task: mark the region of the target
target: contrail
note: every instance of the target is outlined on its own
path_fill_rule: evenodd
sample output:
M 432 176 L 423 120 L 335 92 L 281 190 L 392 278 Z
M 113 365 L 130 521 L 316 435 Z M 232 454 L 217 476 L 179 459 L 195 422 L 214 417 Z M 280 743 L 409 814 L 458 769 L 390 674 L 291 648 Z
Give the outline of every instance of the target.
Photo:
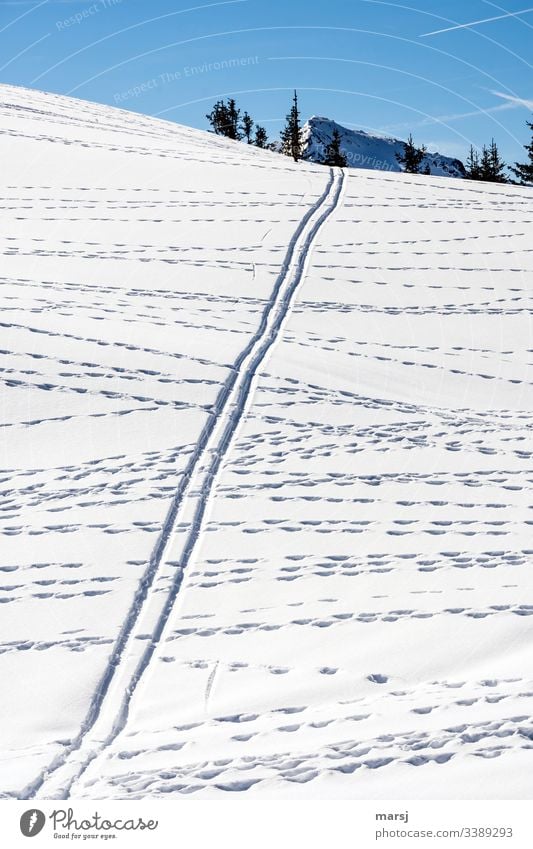
M 489 0 L 484 0 L 485 3 L 497 9 L 502 12 L 507 12 L 510 14 L 526 26 L 531 29 L 533 29 L 533 26 L 525 21 L 522 20 L 518 17 L 520 13 L 518 12 L 508 12 L 508 10 L 504 8 Z
M 505 14 L 471 22 L 459 25 L 455 25 L 450 27 L 422 34 L 418 37 L 426 37 L 455 30 L 473 27 L 477 25 L 513 17 L 528 13 L 533 12 L 533 7 L 515 12 L 509 12 Z
M 49 0 L 42 0 L 42 1 L 17 17 L 4 26 L 0 31 L 0 32 L 4 32 L 8 28 L 26 16 L 30 14 L 37 9 L 46 4 Z

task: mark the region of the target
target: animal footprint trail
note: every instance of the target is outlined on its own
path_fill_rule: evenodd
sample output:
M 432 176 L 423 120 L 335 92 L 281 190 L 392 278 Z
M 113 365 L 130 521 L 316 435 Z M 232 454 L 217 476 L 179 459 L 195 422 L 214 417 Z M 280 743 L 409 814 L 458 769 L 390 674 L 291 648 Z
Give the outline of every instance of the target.
M 421 772 L 415 788 L 429 781 L 444 794 L 450 776 L 460 776 L 471 762 L 496 764 L 487 792 L 497 795 L 499 777 L 527 757 L 532 686 L 522 675 L 521 652 L 502 653 L 499 646 L 522 644 L 533 608 L 529 587 L 528 505 L 524 494 L 531 489 L 525 393 L 507 394 L 502 381 L 489 397 L 475 388 L 483 370 L 461 369 L 471 391 L 458 403 L 450 382 L 455 373 L 444 357 L 462 358 L 468 350 L 495 355 L 493 339 L 483 331 L 483 313 L 475 313 L 480 333 L 473 347 L 470 330 L 453 325 L 457 311 L 446 309 L 446 337 L 436 339 L 429 309 L 419 311 L 419 336 L 397 324 L 385 341 L 375 339 L 350 309 L 342 325 L 323 332 L 331 302 L 315 300 L 317 322 L 301 306 L 315 282 L 313 263 L 298 301 L 271 360 L 258 377 L 257 391 L 219 477 L 200 556 L 184 585 L 181 608 L 172 612 L 163 642 L 153 658 L 172 657 L 173 663 L 152 665 L 148 680 L 151 692 L 159 692 L 171 670 L 177 686 L 194 686 L 194 675 L 202 676 L 200 709 L 217 658 L 217 687 L 209 702 L 212 711 L 219 698 L 235 707 L 217 727 L 217 741 L 202 749 L 205 760 L 198 765 L 185 744 L 172 760 L 160 754 L 160 769 L 144 769 L 141 752 L 135 769 L 125 772 L 116 762 L 116 752 L 140 734 L 164 736 L 164 723 L 143 721 L 141 693 L 132 701 L 128 725 L 95 769 L 89 769 L 78 792 L 89 795 L 96 788 L 129 787 L 131 792 L 168 793 L 214 798 L 234 793 L 267 794 L 281 777 L 288 798 L 292 788 L 333 774 L 351 781 L 352 791 L 364 797 L 366 774 Z M 303 680 L 314 693 L 305 710 L 323 709 L 320 717 L 271 725 L 256 709 L 247 689 L 259 683 L 272 700 L 273 716 L 282 704 L 297 704 Z M 409 365 L 412 350 L 421 351 L 421 364 L 436 365 L 440 397 L 422 382 L 420 391 L 402 383 L 398 392 L 393 379 Z M 340 342 L 344 354 L 374 346 L 389 372 L 359 371 L 347 392 L 344 364 L 337 355 Z M 527 351 L 527 334 L 519 313 L 508 314 L 518 328 L 513 343 L 515 361 L 508 359 L 504 381 L 511 385 Z M 313 762 L 299 755 L 311 740 L 332 747 Z M 475 667 L 460 650 L 462 640 L 474 647 L 476 661 L 488 673 L 480 683 Z M 280 755 L 292 766 L 277 773 L 268 757 L 277 738 Z M 350 740 L 350 722 L 359 722 L 357 742 L 343 760 L 341 741 Z M 419 657 L 422 645 L 426 672 L 414 687 L 412 657 Z M 239 732 L 225 731 L 238 716 Z M 342 231 L 343 211 L 332 222 Z
M 486 798 L 501 798 L 501 789 L 530 799 L 532 684 L 527 669 L 533 606 L 531 582 L 531 348 L 528 308 L 533 256 L 527 240 L 533 209 L 528 188 L 348 169 L 330 182 L 327 170 L 165 122 L 9 86 L 1 88 L 0 145 L 13 169 L 0 197 L 3 238 L 0 407 L 7 450 L 0 472 L 0 673 L 11 685 L 4 695 L 8 719 L 0 728 L 5 761 L 0 773 L 0 793 L 13 798 L 41 797 L 314 798 L 326 785 L 337 798 L 389 798 L 394 787 L 442 798 L 468 784 Z M 36 681 L 31 706 L 23 694 L 26 680 Z

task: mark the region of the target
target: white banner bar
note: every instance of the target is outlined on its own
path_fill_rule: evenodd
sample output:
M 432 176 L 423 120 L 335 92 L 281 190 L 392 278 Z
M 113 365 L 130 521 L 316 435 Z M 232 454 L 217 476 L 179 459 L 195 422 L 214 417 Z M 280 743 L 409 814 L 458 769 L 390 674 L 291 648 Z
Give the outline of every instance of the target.
M 85 846 L 142 847 L 201 849 L 326 849 L 333 847 L 360 849 L 393 847 L 413 849 L 429 849 L 433 847 L 493 847 L 497 849 L 531 849 L 533 845 L 532 825 L 533 803 L 521 801 L 257 801 L 238 796 L 224 801 L 165 800 L 40 802 L 34 807 L 31 803 L 9 800 L 0 802 L 0 845 L 9 849 L 24 847 L 44 848 L 76 844 Z

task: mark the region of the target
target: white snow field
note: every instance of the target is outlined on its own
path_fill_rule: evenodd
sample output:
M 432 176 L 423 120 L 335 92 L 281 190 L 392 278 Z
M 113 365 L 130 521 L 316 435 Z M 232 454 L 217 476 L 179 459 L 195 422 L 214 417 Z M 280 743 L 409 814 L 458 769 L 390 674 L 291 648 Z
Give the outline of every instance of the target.
M 2 681 L 0 787 L 3 798 L 481 798 L 529 798 L 533 792 L 531 496 L 531 315 L 533 193 L 531 189 L 352 169 L 343 174 L 132 113 L 3 85 L 0 89 L 0 142 L 5 183 L 2 194 L 0 677 Z

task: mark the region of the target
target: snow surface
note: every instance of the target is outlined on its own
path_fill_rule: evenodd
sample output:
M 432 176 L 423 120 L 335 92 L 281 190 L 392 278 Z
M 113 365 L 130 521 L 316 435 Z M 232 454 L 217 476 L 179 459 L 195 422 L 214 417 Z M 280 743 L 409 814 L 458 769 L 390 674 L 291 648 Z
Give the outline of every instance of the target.
M 314 116 L 306 122 L 303 128 L 304 159 L 316 162 L 322 162 L 335 129 L 338 131 L 341 141 L 340 147 L 346 158 L 348 168 L 359 168 L 392 172 L 399 172 L 403 170 L 395 155 L 404 153 L 404 141 L 394 138 L 358 130 L 349 129 L 327 118 Z M 462 161 L 434 152 L 428 152 L 421 163 L 421 171 L 429 167 L 431 175 L 461 178 L 465 178 L 465 169 Z
M 24 798 L 529 798 L 533 792 L 531 526 L 531 286 L 533 194 L 523 188 L 351 170 L 344 174 L 118 110 L 12 87 L 0 87 L 0 140 L 7 184 L 2 190 L 2 412 L 0 612 L 1 737 L 0 788 L 4 796 Z

